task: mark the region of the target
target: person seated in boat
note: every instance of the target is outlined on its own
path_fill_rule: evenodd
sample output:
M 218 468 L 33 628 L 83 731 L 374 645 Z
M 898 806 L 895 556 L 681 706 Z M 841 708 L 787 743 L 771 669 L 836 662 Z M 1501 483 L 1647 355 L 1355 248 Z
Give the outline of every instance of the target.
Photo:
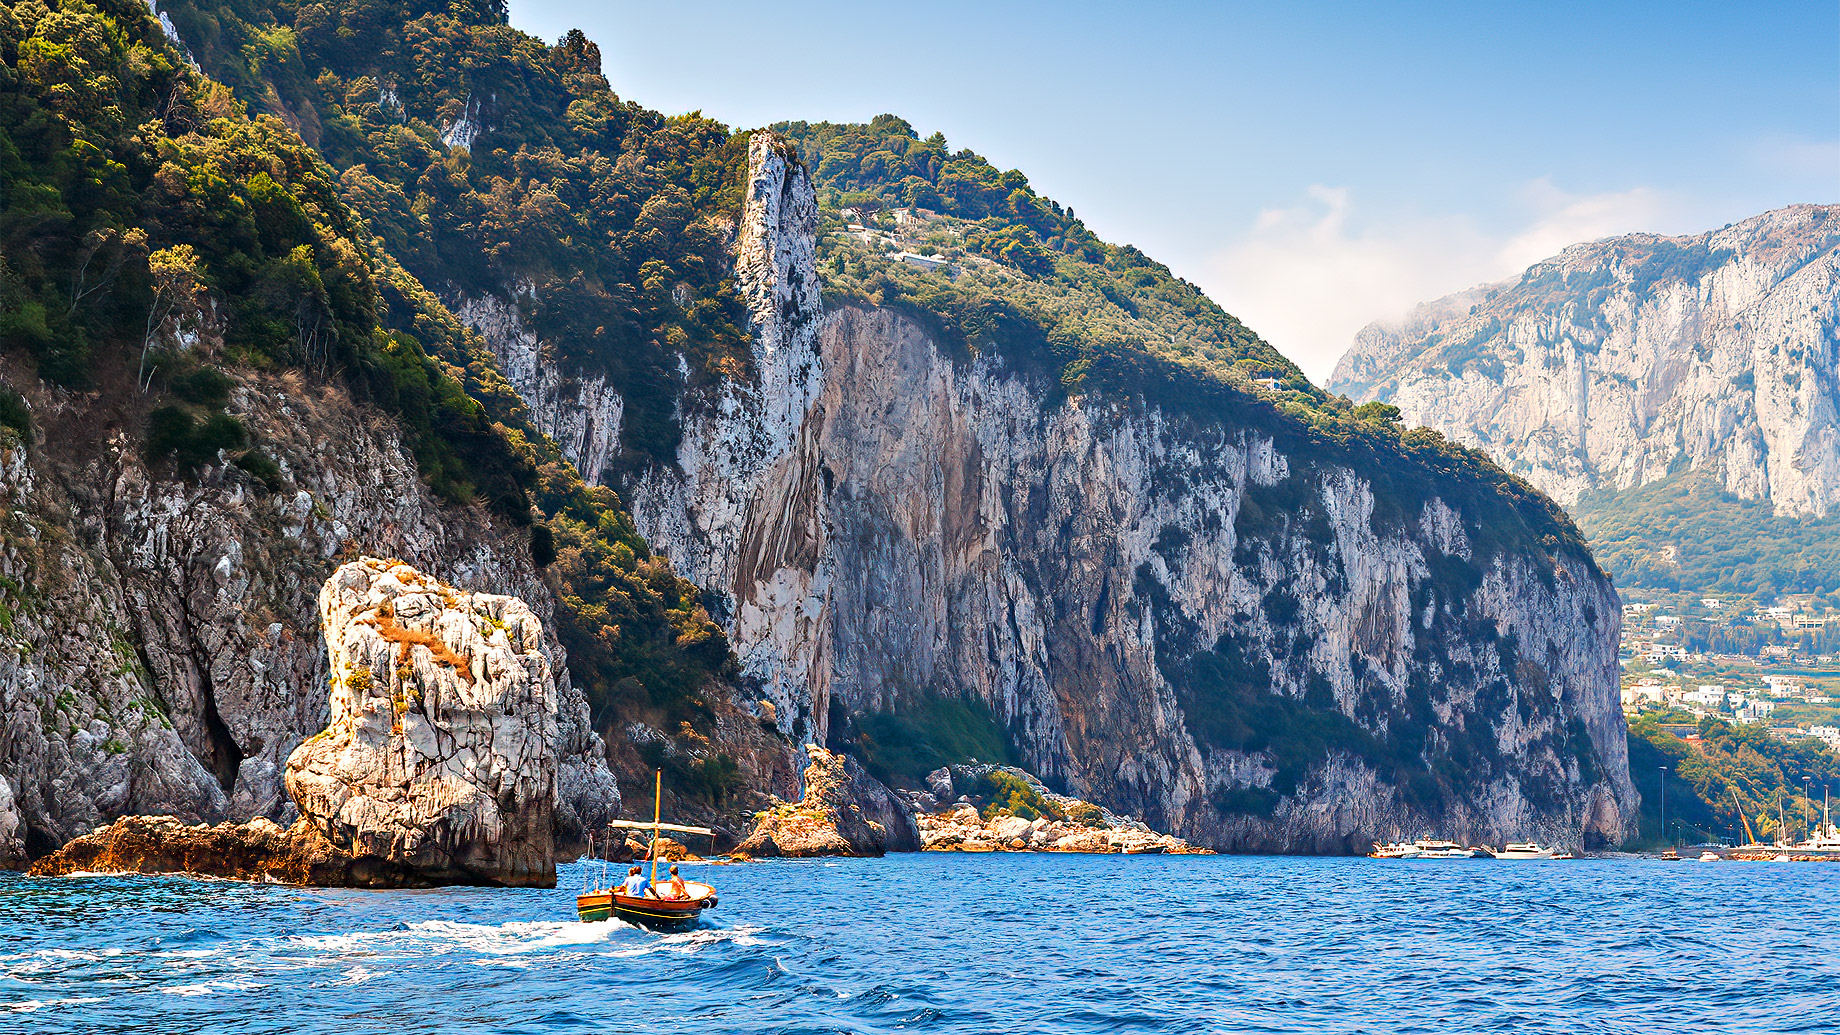
M 651 893 L 650 883 L 643 874 L 641 867 L 634 865 L 629 869 L 629 873 L 621 888 L 621 893 L 628 897 L 636 898 L 643 897 Z
M 671 865 L 669 869 L 670 878 L 668 883 L 659 893 L 659 897 L 663 899 L 687 899 L 689 895 L 685 883 L 679 874 L 677 865 Z

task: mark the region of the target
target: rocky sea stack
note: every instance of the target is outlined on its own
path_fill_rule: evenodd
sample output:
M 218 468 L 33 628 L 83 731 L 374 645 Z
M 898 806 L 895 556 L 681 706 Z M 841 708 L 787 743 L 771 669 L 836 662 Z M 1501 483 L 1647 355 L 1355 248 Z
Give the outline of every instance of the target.
M 33 872 L 50 875 L 82 871 L 183 872 L 294 883 L 385 887 L 459 884 L 550 887 L 555 885 L 554 801 L 558 782 L 558 698 L 540 622 L 522 601 L 508 596 L 462 592 L 399 562 L 366 558 L 341 566 L 325 583 L 319 602 L 331 669 L 331 723 L 292 752 L 284 778 L 302 818 L 289 829 L 261 817 L 248 823 L 188 826 L 174 817 L 129 817 L 77 840 L 39 862 Z
M 289 758 L 286 783 L 303 816 L 343 851 L 430 882 L 554 886 L 553 814 L 557 772 L 557 695 L 540 623 L 525 603 L 512 597 L 460 592 L 403 564 L 368 558 L 340 567 L 321 590 L 320 607 L 331 671 L 331 720 L 326 730 L 299 746 Z
M 738 847 L 736 852 L 754 857 L 879 856 L 891 851 L 915 851 L 920 849 L 920 837 L 909 809 L 884 786 L 870 777 L 852 757 L 809 744 L 806 749 L 812 762 L 804 772 L 805 792 L 801 802 L 778 805 L 760 814 L 755 829 Z

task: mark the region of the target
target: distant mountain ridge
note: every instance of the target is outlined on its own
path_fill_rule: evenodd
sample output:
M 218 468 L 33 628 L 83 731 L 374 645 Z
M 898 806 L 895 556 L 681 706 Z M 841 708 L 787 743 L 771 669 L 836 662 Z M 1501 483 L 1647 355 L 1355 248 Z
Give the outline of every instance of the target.
M 1767 593 L 1835 591 L 1840 575 L 1822 569 L 1840 546 L 1833 519 L 1840 514 L 1840 206 L 1800 205 L 1774 210 L 1712 232 L 1686 237 L 1637 234 L 1571 246 L 1512 280 L 1478 286 L 1419 306 L 1402 318 L 1366 326 L 1337 365 L 1329 387 L 1359 401 L 1384 401 L 1399 407 L 1406 424 L 1424 424 L 1491 453 L 1499 462 L 1568 506 L 1619 585 Z M 1755 532 L 1733 539 L 1734 527 Z
M 1408 423 L 1421 423 L 1491 452 L 1502 464 L 1568 505 L 1595 489 L 1625 489 L 1659 480 L 1686 467 L 1713 469 L 1723 490 L 1741 499 L 1769 499 L 1777 513 L 1826 516 L 1840 506 L 1840 393 L 1836 380 L 1840 310 L 1840 206 L 1800 205 L 1774 210 L 1712 232 L 1683 238 L 1638 234 L 1571 246 L 1513 280 L 1481 286 L 1420 306 L 1401 320 L 1373 323 L 1360 332 L 1330 379 L 1330 388 L 1358 401 L 1381 400 L 1399 407 Z

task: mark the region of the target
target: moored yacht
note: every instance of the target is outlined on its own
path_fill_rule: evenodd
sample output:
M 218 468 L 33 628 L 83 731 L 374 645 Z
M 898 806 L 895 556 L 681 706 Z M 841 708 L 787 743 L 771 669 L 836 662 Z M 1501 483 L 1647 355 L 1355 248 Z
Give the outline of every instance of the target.
M 1373 851 L 1369 854 L 1369 858 L 1388 859 L 1402 859 L 1417 858 L 1421 850 L 1413 843 L 1400 842 L 1383 844 L 1376 841 Z
M 1800 853 L 1825 854 L 1840 854 L 1840 827 L 1836 827 L 1831 818 L 1830 805 L 1824 793 L 1822 821 L 1819 827 L 1810 832 L 1810 836 L 1792 846 L 1793 850 Z
M 1534 859 L 1550 859 L 1554 857 L 1554 851 L 1550 848 L 1544 847 L 1537 842 L 1522 842 L 1520 843 L 1507 843 L 1503 849 L 1493 854 L 1499 859 L 1521 860 Z
M 1426 859 L 1464 859 L 1486 857 L 1486 853 L 1478 849 L 1466 847 L 1451 841 L 1428 839 L 1419 839 L 1413 843 L 1418 850 L 1417 858 Z

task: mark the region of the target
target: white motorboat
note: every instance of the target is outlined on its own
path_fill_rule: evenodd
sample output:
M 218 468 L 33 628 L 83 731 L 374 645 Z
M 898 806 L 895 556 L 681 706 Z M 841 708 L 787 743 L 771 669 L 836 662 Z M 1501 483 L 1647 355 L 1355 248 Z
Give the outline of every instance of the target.
M 1717 853 L 1710 851 L 1704 851 L 1699 857 L 1698 861 L 1703 863 L 1720 861 L 1721 857 Z
M 1517 860 L 1550 859 L 1554 857 L 1553 849 L 1542 846 L 1537 842 L 1507 843 L 1502 849 L 1494 854 L 1497 859 Z
M 1430 839 L 1419 839 L 1413 843 L 1418 850 L 1417 859 L 1467 859 L 1483 857 L 1486 853 L 1450 841 Z
M 1413 843 L 1400 842 L 1383 844 L 1375 842 L 1374 849 L 1368 857 L 1380 859 L 1410 859 L 1419 857 L 1420 849 Z

